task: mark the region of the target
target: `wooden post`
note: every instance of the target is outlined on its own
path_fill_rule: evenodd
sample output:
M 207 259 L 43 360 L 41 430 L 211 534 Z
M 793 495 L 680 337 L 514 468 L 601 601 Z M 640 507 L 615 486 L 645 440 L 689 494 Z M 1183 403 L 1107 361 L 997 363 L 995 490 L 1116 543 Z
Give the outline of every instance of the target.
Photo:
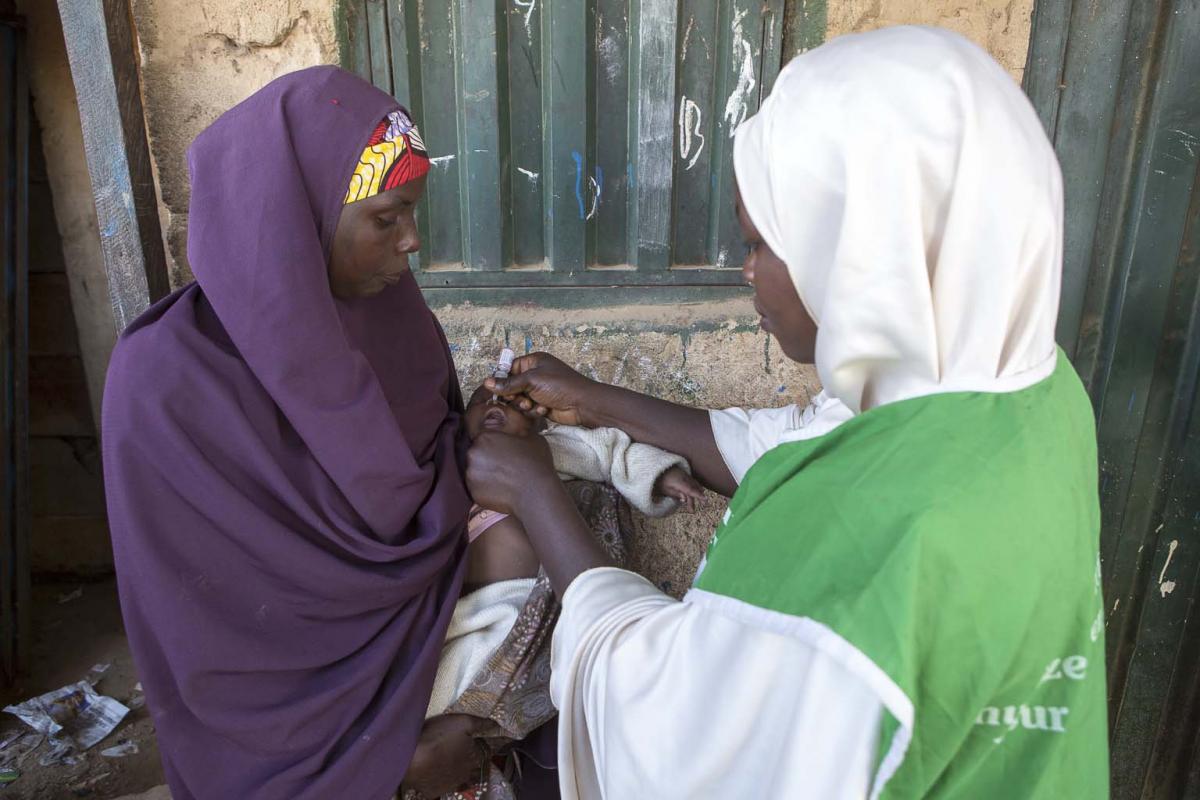
M 112 304 L 117 330 L 123 329 L 153 302 L 166 294 L 169 287 L 139 84 L 135 33 L 128 0 L 58 0 L 68 57 L 75 86 Z

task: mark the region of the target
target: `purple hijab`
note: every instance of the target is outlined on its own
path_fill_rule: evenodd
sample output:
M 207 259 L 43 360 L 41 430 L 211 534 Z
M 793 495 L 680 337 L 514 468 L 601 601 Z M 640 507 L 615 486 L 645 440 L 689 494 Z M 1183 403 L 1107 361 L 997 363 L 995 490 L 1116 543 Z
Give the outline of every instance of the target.
M 175 798 L 388 798 L 400 784 L 420 732 L 444 636 L 461 585 L 468 499 L 463 480 L 462 401 L 444 335 L 411 276 L 373 298 L 344 302 L 331 297 L 326 262 L 353 168 L 375 125 L 398 106 L 393 98 L 343 70 L 323 66 L 281 77 L 226 113 L 196 139 L 189 152 L 192 187 L 187 254 L 198 281 L 153 306 L 123 334 L 113 355 L 104 402 L 103 443 L 109 510 L 124 619 L 157 730 L 170 787 Z

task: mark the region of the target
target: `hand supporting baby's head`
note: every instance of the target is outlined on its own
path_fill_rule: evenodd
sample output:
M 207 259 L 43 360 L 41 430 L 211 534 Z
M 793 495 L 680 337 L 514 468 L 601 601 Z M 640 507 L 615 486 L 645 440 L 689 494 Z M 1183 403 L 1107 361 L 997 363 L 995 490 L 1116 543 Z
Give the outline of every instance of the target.
M 465 421 L 468 434 L 473 441 L 484 430 L 493 430 L 516 436 L 524 436 L 541 431 L 545 424 L 544 418 L 536 415 L 524 413 L 503 398 L 493 403 L 493 393 L 481 384 L 472 394 L 466 408 Z

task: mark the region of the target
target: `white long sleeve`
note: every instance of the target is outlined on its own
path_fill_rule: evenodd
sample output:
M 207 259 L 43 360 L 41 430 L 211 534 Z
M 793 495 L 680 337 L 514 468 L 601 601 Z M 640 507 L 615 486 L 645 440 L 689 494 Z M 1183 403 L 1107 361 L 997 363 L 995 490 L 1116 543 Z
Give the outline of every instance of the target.
M 730 408 L 721 410 L 709 410 L 710 422 L 718 449 L 732 475 L 739 484 L 748 470 L 764 453 L 782 443 L 808 439 L 823 435 L 853 417 L 853 412 L 841 402 L 821 391 L 804 410 L 794 404 L 777 408 L 755 409 Z
M 771 631 L 699 602 L 672 600 L 634 573 L 608 568 L 585 572 L 567 589 L 553 641 L 551 695 L 560 712 L 559 735 L 560 786 L 564 800 L 651 798 L 862 798 L 868 795 L 883 705 L 867 685 L 827 654 L 796 637 Z
M 665 497 L 655 498 L 654 487 L 659 477 L 669 468 L 678 466 L 690 472 L 688 462 L 683 457 L 646 444 L 633 442 L 627 434 L 616 428 L 589 428 L 555 425 L 543 433 L 551 449 L 556 471 L 561 477 L 611 483 L 624 498 L 640 511 L 650 516 L 663 516 L 674 511 L 679 504 L 675 499 Z

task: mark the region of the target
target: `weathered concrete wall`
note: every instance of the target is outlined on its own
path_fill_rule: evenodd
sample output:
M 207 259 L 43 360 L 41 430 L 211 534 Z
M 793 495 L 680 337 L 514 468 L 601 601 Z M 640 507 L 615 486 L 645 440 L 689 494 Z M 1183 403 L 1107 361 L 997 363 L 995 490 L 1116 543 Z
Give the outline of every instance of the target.
M 335 0 L 133 0 L 132 5 L 140 46 L 144 101 L 151 148 L 159 182 L 162 226 L 167 240 L 173 285 L 178 286 L 192 279 L 186 265 L 186 230 L 189 189 L 185 150 L 197 134 L 220 115 L 274 78 L 300 68 L 338 61 L 334 20 Z
M 28 63 L 37 129 L 31 130 L 29 206 L 30 378 L 30 424 L 31 566 L 35 574 L 60 573 L 94 575 L 112 572 L 112 557 L 101 478 L 96 429 L 106 370 L 115 335 L 77 103 L 55 2 L 18 2 L 18 10 L 26 19 Z
M 1031 26 L 1033 0 L 830 0 L 827 5 L 827 39 L 846 33 L 859 32 L 892 25 L 914 24 L 939 26 L 958 32 L 985 48 L 1018 82 L 1023 75 Z

